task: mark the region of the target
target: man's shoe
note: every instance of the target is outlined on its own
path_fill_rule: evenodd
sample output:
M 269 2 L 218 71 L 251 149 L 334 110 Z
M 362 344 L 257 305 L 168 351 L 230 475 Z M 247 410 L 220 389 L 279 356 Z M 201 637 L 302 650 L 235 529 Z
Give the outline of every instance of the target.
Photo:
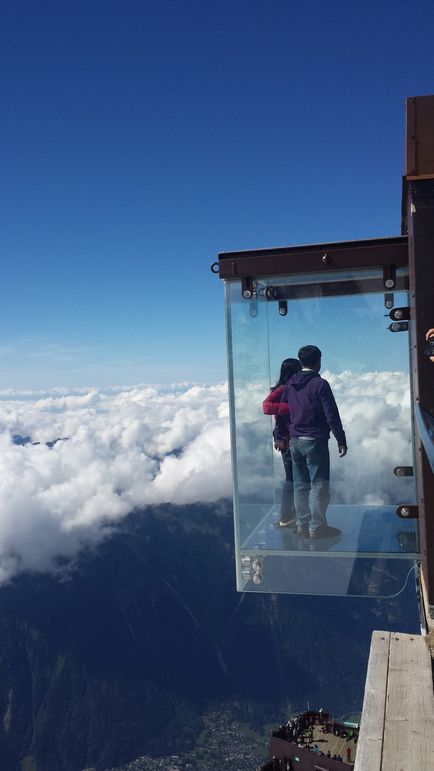
M 342 531 L 340 529 L 327 525 L 321 525 L 311 532 L 309 536 L 311 540 L 322 538 L 330 538 L 340 536 Z
M 309 530 L 307 522 L 306 524 L 298 525 L 297 528 L 295 535 L 299 538 L 309 538 Z

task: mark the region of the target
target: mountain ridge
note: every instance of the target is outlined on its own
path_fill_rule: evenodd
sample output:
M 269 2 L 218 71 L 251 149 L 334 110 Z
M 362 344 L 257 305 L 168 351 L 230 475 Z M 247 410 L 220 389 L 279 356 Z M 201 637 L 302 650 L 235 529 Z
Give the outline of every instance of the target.
M 162 504 L 131 513 L 97 548 L 83 550 L 74 563 L 63 562 L 62 575 L 22 574 L 0 590 L 0 626 L 3 642 L 0 649 L 0 754 L 4 759 L 3 771 L 16 771 L 21 758 L 34 757 L 37 771 L 76 771 L 94 766 L 99 771 L 119 766 L 142 755 L 161 756 L 192 749 L 202 728 L 202 717 L 209 705 L 232 700 L 251 705 L 249 722 L 258 726 L 278 720 L 289 710 L 304 708 L 308 699 L 337 713 L 360 709 L 371 630 L 379 627 L 414 631 L 417 620 L 416 601 L 408 591 L 398 601 L 277 595 L 237 594 L 235 587 L 231 502 L 223 500 L 218 503 L 181 506 Z

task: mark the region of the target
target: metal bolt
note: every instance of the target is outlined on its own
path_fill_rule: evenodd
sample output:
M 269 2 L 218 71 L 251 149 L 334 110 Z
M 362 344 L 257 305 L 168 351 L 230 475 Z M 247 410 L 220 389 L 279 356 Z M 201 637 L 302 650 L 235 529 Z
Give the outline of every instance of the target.
M 395 284 L 395 283 L 394 279 L 390 278 L 388 278 L 387 280 L 386 278 L 385 284 L 386 288 L 393 288 Z
M 406 321 L 395 321 L 388 326 L 389 330 L 393 332 L 399 332 L 408 330 L 408 322 Z
M 252 292 L 250 290 L 246 289 L 243 293 L 243 298 L 246 299 L 251 299 L 252 295 Z

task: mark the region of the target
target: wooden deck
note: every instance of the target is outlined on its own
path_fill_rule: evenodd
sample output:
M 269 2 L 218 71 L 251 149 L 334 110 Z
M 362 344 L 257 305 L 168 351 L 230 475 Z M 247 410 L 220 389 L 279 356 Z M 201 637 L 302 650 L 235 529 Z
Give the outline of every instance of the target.
M 416 635 L 375 631 L 372 638 L 358 746 L 354 771 L 434 771 L 434 702 L 431 658 L 426 638 Z

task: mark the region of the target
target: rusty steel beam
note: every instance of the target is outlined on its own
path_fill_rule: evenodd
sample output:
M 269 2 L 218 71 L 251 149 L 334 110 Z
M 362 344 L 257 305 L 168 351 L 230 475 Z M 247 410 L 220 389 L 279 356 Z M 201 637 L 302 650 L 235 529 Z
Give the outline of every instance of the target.
M 409 180 L 434 178 L 434 143 L 433 139 L 434 121 L 434 95 L 410 97 L 406 100 L 406 141 L 405 164 L 405 178 Z
M 408 185 L 410 181 L 429 179 L 434 179 L 434 95 L 410 97 L 406 99 L 405 160 L 402 194 L 402 208 L 401 217 L 402 223 L 401 232 L 406 235 L 408 231 L 407 202 L 408 198 Z
M 218 255 L 218 274 L 221 279 L 234 279 L 246 277 L 279 276 L 312 272 L 326 273 L 332 270 L 346 270 L 390 266 L 399 267 L 408 265 L 408 245 L 406 236 L 396 236 L 388 238 L 287 247 L 283 247 L 233 252 L 223 252 Z

